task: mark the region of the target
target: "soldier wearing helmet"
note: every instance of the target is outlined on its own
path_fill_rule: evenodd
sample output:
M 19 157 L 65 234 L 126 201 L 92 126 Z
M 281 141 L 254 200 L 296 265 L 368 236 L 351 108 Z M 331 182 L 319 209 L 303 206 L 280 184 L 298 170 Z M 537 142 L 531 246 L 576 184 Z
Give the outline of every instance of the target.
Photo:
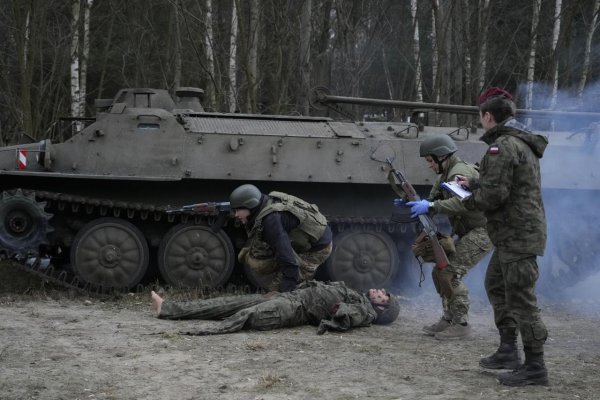
M 243 263 L 259 284 L 272 291 L 288 292 L 295 289 L 299 281 L 312 279 L 318 266 L 325 262 L 332 250 L 332 232 L 325 217 L 320 213 L 318 207 L 294 196 L 274 191 L 265 196 L 255 185 L 245 184 L 235 189 L 230 196 L 230 203 L 236 219 L 245 225 L 248 236 L 248 242 L 238 255 L 239 261 Z
M 354 327 L 365 327 L 374 324 L 391 324 L 397 319 L 400 309 L 398 298 L 382 289 L 371 289 L 366 293 L 360 293 L 349 288 L 342 282 L 325 283 L 312 280 L 301 284 L 292 292 L 262 295 L 254 294 L 213 298 L 196 302 L 180 303 L 165 301 L 155 292 L 151 293 L 152 307 L 158 317 L 164 319 L 187 319 L 220 320 L 204 326 L 195 331 L 182 333 L 202 335 L 232 333 L 244 329 L 268 330 L 309 324 L 318 326 L 317 333 L 322 334 L 327 331 L 346 331 Z
M 492 246 L 486 231 L 486 220 L 482 212 L 475 210 L 467 210 L 458 197 L 454 197 L 450 192 L 441 188 L 442 183 L 454 180 L 457 175 L 478 177 L 477 167 L 464 162 L 455 154 L 457 147 L 452 138 L 446 134 L 427 137 L 420 145 L 420 156 L 424 158 L 428 165 L 438 176 L 427 199 L 419 201 L 406 203 L 411 209 L 413 216 L 438 213 L 446 214 L 450 220 L 455 240 L 455 252 L 448 254 L 449 264 L 445 269 L 433 268 L 432 277 L 436 290 L 442 299 L 443 314 L 439 321 L 421 328 L 425 333 L 440 340 L 461 339 L 469 336 L 472 330 L 468 322 L 469 299 L 468 290 L 463 281 L 464 276 L 488 253 Z M 394 203 L 399 206 L 405 204 L 398 199 Z M 434 261 L 424 257 L 424 261 Z M 423 247 L 416 245 L 415 249 Z

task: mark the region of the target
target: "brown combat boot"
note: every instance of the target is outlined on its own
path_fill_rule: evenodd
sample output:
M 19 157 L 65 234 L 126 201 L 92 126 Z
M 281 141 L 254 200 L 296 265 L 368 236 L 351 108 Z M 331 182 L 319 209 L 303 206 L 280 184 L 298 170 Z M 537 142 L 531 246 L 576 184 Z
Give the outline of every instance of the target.
M 447 328 L 440 332 L 438 332 L 434 335 L 435 339 L 440 340 L 454 340 L 468 338 L 471 334 L 471 326 L 467 324 L 463 325 L 461 324 L 451 323 L 450 327 Z
M 530 349 L 525 349 L 525 364 L 513 371 L 504 373 L 498 375 L 498 380 L 501 384 L 509 386 L 544 385 L 548 385 L 548 374 L 543 357 L 543 353 L 532 353 Z
M 500 330 L 500 345 L 496 352 L 490 356 L 480 359 L 479 365 L 484 368 L 489 369 L 510 369 L 515 370 L 521 366 L 521 361 L 519 352 L 517 346 L 517 337 L 516 328 L 505 328 Z
M 422 327 L 423 332 L 427 335 L 430 336 L 434 336 L 436 333 L 441 332 L 451 326 L 451 321 L 447 320 L 442 317 L 439 321 L 433 324 Z

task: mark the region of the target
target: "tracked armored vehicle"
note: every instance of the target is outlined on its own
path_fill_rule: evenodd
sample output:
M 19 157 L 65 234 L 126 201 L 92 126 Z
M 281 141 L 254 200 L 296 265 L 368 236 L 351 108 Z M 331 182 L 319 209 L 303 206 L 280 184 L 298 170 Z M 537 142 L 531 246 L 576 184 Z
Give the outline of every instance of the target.
M 393 193 L 387 181 L 388 168 L 372 156 L 383 147 L 390 149 L 395 167 L 402 170 L 424 196 L 435 178 L 417 156 L 420 142 L 429 135 L 450 134 L 457 142 L 461 158 L 477 162 L 485 150 L 480 131 L 464 128 L 428 127 L 409 122 L 340 122 L 329 118 L 213 113 L 202 110 L 202 89 L 181 88 L 174 99 L 163 89 L 123 89 L 112 100 L 96 100 L 97 116 L 90 121 L 75 121 L 75 133 L 60 142 L 44 141 L 0 148 L 0 250 L 4 256 L 18 260 L 27 268 L 76 287 L 86 286 L 98 289 L 135 288 L 157 267 L 160 276 L 169 284 L 192 287 L 225 285 L 236 265 L 236 253 L 246 240 L 244 228 L 230 221 L 216 233 L 211 227 L 217 216 L 213 213 L 198 215 L 167 213 L 169 209 L 192 203 L 227 200 L 232 189 L 243 183 L 253 183 L 265 193 L 275 190 L 291 193 L 319 206 L 334 230 L 334 252 L 323 269 L 329 279 L 343 280 L 356 289 L 395 286 L 416 268 L 409 251 L 417 225 L 405 214 L 403 223 L 391 222 Z M 547 179 L 548 189 L 562 193 L 598 191 L 598 178 L 579 172 L 569 179 Z M 560 154 L 578 154 L 584 148 L 591 159 L 589 140 L 594 134 L 555 133 L 555 150 Z M 410 103 L 412 111 L 447 111 L 421 103 Z M 314 100 L 325 105 L 336 100 L 323 91 L 315 93 Z M 570 254 L 559 257 L 570 265 L 580 265 L 581 261 Z M 572 252 L 573 246 L 566 242 L 563 253 Z M 250 282 L 261 285 L 248 270 Z

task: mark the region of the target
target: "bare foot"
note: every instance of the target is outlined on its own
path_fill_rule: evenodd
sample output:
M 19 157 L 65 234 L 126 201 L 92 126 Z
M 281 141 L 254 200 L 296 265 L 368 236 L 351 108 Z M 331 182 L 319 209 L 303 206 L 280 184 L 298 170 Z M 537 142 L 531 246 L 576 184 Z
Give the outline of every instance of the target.
M 151 292 L 151 298 L 152 302 L 151 307 L 159 316 L 161 309 L 161 307 L 163 300 L 156 292 L 152 291 Z

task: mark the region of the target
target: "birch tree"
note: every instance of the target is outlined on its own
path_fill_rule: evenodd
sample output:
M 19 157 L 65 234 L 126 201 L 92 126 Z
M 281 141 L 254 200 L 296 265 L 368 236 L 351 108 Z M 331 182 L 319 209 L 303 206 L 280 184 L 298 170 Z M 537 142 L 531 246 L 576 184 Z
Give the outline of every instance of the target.
M 82 53 L 80 61 L 79 82 L 80 89 L 79 100 L 79 116 L 84 117 L 86 112 L 87 81 L 87 70 L 90 47 L 89 39 L 90 23 L 90 11 L 94 0 L 83 0 L 84 10 L 83 35 L 82 49 Z
M 80 8 L 80 0 L 72 0 L 71 41 L 71 49 L 70 54 L 71 54 L 70 77 L 71 99 L 71 117 L 80 117 L 80 94 L 79 65 L 80 60 L 79 57 L 79 30 Z
M 215 63 L 213 45 L 214 42 L 212 8 L 212 0 L 206 0 L 205 5 L 206 9 L 205 18 L 205 34 L 204 38 L 206 59 L 206 63 L 209 77 L 208 81 L 210 85 L 207 87 L 208 97 L 208 109 L 214 109 L 216 105 L 216 94 L 218 91 L 215 78 Z M 210 87 L 211 83 L 213 87 Z
M 586 38 L 581 76 L 577 90 L 577 95 L 578 103 L 581 105 L 583 101 L 583 93 L 590 67 L 591 46 L 594 34 L 598 26 L 598 15 L 600 7 L 600 0 L 594 0 L 592 18 L 590 23 L 588 26 Z
M 527 65 L 527 74 L 526 107 L 528 109 L 532 109 L 533 95 L 533 88 L 535 72 L 535 64 L 537 41 L 537 30 L 541 5 L 541 0 L 533 0 L 533 12 L 530 30 L 530 38 L 529 57 Z
M 238 18 L 236 0 L 232 0 L 232 10 L 230 34 L 229 49 L 228 76 L 229 80 L 228 103 L 229 112 L 235 112 L 237 109 L 237 54 L 238 28 Z
M 559 61 L 557 49 L 558 41 L 560 33 L 561 24 L 562 4 L 562 0 L 555 0 L 554 21 L 552 39 L 553 70 L 553 87 L 551 96 L 551 100 L 550 109 L 554 109 L 556 107 L 557 99 L 558 87 L 559 65 Z
M 417 13 L 417 0 L 411 0 L 411 11 L 413 31 L 413 54 L 415 73 L 415 83 L 416 95 L 415 99 L 418 103 L 423 101 L 422 73 L 421 66 L 420 48 L 419 31 Z

